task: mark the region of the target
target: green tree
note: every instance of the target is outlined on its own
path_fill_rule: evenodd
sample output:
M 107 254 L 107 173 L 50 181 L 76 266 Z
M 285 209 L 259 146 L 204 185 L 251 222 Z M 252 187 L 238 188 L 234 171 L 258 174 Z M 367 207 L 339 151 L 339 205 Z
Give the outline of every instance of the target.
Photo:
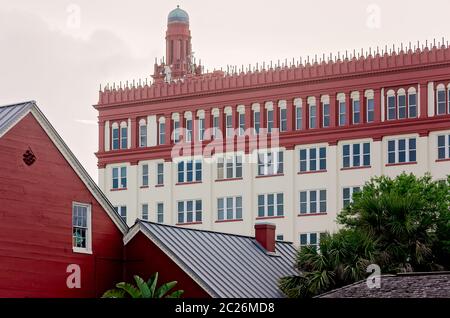
M 300 248 L 296 260 L 296 265 L 300 275 L 281 278 L 280 287 L 288 297 L 310 297 L 363 279 L 366 275 L 367 265 L 373 263 L 379 265 L 384 273 L 390 273 L 410 271 L 425 271 L 442 270 L 450 267 L 450 179 L 435 181 L 427 174 L 423 178 L 404 173 L 393 179 L 384 176 L 374 178 L 365 184 L 362 191 L 354 194 L 353 201 L 338 216 L 337 220 L 342 228 L 336 233 L 328 236 L 320 241 L 319 251 L 310 247 Z
M 177 281 L 174 281 L 163 284 L 157 289 L 158 273 L 154 273 L 147 282 L 137 275 L 133 276 L 136 283 L 136 286 L 130 283 L 122 282 L 116 284 L 116 289 L 112 289 L 107 291 L 103 294 L 102 298 L 125 298 L 129 297 L 134 298 L 180 298 L 184 291 L 180 290 L 175 291 L 169 294 L 168 293 L 177 283 Z

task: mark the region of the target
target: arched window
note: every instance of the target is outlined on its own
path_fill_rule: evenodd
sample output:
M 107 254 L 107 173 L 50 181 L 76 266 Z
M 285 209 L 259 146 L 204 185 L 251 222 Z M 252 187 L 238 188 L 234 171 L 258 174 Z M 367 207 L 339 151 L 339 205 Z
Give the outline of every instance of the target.
M 361 120 L 361 109 L 360 104 L 361 106 L 360 100 L 360 96 L 359 92 L 353 92 L 351 93 L 352 107 L 352 123 L 355 124 L 359 124 Z
M 339 126 L 344 126 L 346 123 L 346 107 L 345 94 L 343 93 L 341 93 L 337 95 L 338 106 L 339 114 L 339 121 L 338 119 Z
M 387 93 L 387 120 L 392 120 L 396 119 L 396 102 L 395 91 L 393 90 L 389 90 Z
M 439 84 L 436 89 L 436 102 L 437 100 L 436 107 L 436 114 L 438 115 L 442 115 L 447 113 L 446 108 L 447 108 L 446 101 L 446 89 L 444 84 Z
M 139 122 L 139 138 L 140 142 L 139 146 L 142 147 L 147 147 L 147 124 L 145 119 L 141 119 Z
M 416 88 L 414 87 L 410 87 L 408 90 L 408 117 L 411 118 L 416 118 L 417 116 L 417 95 Z
M 405 119 L 407 116 L 406 97 L 406 93 L 404 89 L 402 88 L 397 91 L 397 100 L 398 110 L 397 108 L 398 119 Z
M 112 128 L 111 132 L 112 138 L 112 150 L 118 150 L 120 146 L 119 143 L 119 126 L 117 122 L 116 122 L 112 124 Z
M 126 122 L 124 120 L 120 125 L 120 148 L 123 149 L 127 149 L 128 147 L 128 127 Z
M 296 123 L 295 128 L 297 130 L 302 130 L 303 126 L 302 128 L 302 99 L 300 98 L 296 98 L 293 103 L 295 107 L 295 119 Z
M 309 97 L 307 101 L 309 109 L 309 128 L 312 129 L 316 128 L 317 127 L 316 123 L 317 111 L 317 102 L 315 97 Z

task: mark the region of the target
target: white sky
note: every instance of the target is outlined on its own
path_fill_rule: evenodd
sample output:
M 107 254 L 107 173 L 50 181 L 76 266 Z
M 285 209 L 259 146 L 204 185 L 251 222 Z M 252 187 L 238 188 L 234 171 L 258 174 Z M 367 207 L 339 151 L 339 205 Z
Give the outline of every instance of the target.
M 448 38 L 450 31 L 450 0 L 375 1 L 357 0 L 326 1 L 264 0 L 141 0 L 119 1 L 93 0 L 0 0 L 0 105 L 34 99 L 91 175 L 97 180 L 96 158 L 97 140 L 96 111 L 90 106 L 97 102 L 99 85 L 108 82 L 144 78 L 151 74 L 155 57 L 162 57 L 165 51 L 166 14 L 178 4 L 189 13 L 194 53 L 208 69 L 274 60 L 303 56 L 341 51 L 388 45 L 437 39 Z

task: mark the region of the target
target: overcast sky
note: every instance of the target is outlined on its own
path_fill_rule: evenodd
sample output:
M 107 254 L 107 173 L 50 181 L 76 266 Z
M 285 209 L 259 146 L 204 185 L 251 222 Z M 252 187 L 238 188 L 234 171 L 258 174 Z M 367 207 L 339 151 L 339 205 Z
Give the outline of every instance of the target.
M 75 154 L 96 181 L 97 175 L 95 152 L 98 148 L 96 119 L 97 113 L 92 107 L 98 100 L 99 84 L 149 77 L 152 71 L 155 57 L 162 57 L 165 51 L 165 35 L 167 14 L 178 4 L 189 13 L 193 47 L 196 56 L 209 69 L 274 60 L 311 55 L 357 49 L 420 41 L 448 38 L 450 31 L 450 0 L 373 1 L 359 0 L 320 1 L 280 0 L 275 1 L 257 0 L 150 0 L 109 1 L 103 0 L 0 0 L 0 105 L 28 100 L 35 100 Z

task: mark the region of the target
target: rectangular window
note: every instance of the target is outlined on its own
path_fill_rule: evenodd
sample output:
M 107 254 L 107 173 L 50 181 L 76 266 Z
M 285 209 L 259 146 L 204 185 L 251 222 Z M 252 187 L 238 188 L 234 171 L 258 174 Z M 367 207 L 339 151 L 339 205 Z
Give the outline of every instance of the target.
M 200 200 L 189 200 L 185 201 L 178 201 L 177 203 L 178 221 L 179 224 L 190 223 L 197 223 L 202 221 L 202 201 Z
M 162 203 L 157 203 L 157 223 L 163 223 L 164 221 L 164 204 Z
M 323 104 L 323 119 L 322 124 L 324 128 L 329 127 L 330 123 L 330 105 L 328 104 Z
M 141 125 L 139 126 L 140 132 L 140 147 L 147 147 L 147 125 Z
M 437 91 L 437 115 L 447 114 L 446 113 L 446 91 L 442 89 Z
M 441 160 L 446 159 L 450 159 L 450 135 L 441 135 L 437 136 L 438 140 L 437 139 L 438 149 L 438 159 Z
M 218 198 L 217 203 L 217 214 L 218 220 L 238 220 L 242 219 L 242 197 L 240 196 L 232 197 Z
M 148 186 L 149 184 L 149 169 L 148 164 L 144 164 L 143 166 L 142 164 L 142 186 Z
M 213 139 L 217 139 L 217 138 L 219 135 L 219 116 L 214 116 L 213 118 L 212 135 Z
M 159 144 L 161 145 L 165 144 L 165 123 L 161 123 L 163 122 L 159 123 Z
M 217 157 L 217 180 L 229 179 L 242 178 L 242 155 L 232 155 L 234 156 Z
M 373 122 L 374 120 L 374 99 L 370 98 L 371 99 L 367 99 L 367 106 L 366 104 L 367 110 L 367 122 Z
M 260 122 L 261 118 L 260 117 L 260 113 L 259 111 L 255 111 L 254 114 L 254 131 L 255 135 L 258 135 L 260 131 Z
M 141 213 L 143 221 L 144 220 L 148 220 L 149 217 L 148 204 L 142 204 L 141 209 Z
M 205 120 L 206 119 L 202 118 L 198 120 L 198 135 L 199 141 L 203 141 L 204 140 L 205 128 Z
M 319 250 L 320 243 L 320 239 L 324 237 L 325 233 L 301 233 L 300 236 L 300 248 L 305 247 L 312 247 L 316 249 L 317 250 Z
M 302 130 L 302 107 L 298 106 L 297 106 L 295 110 L 296 116 L 296 130 Z
M 326 170 L 326 147 L 317 147 L 319 148 L 300 149 L 299 153 L 300 161 L 300 172 L 304 172 L 321 171 Z
M 270 175 L 283 174 L 284 170 L 284 155 L 283 151 L 271 151 L 273 152 L 258 153 L 258 176 L 265 176 Z
M 347 187 L 343 188 L 343 206 L 344 208 L 348 206 L 352 201 L 353 194 L 358 192 L 360 191 L 360 187 Z
M 300 191 L 299 198 L 299 213 L 300 215 L 320 213 L 327 213 L 327 197 L 326 190 L 309 190 L 307 191 Z
M 112 131 L 112 149 L 115 150 L 119 149 L 119 128 L 113 128 Z
M 178 183 L 191 182 L 198 182 L 202 181 L 202 164 L 201 160 L 185 160 L 187 161 L 182 161 L 178 163 L 177 168 L 178 166 Z
M 226 117 L 226 137 L 228 138 L 233 137 L 233 118 L 232 114 L 227 114 Z
M 388 164 L 394 164 L 412 162 L 416 162 L 416 138 L 410 138 L 408 139 L 397 139 L 388 141 Z
M 274 127 L 274 111 L 272 110 L 267 110 L 267 129 L 268 133 L 271 133 Z
M 127 149 L 128 147 L 128 128 L 126 127 L 122 127 L 121 130 L 121 149 Z
M 406 110 L 406 95 L 399 95 L 398 98 L 398 117 L 399 119 L 403 119 L 407 117 Z
M 276 234 L 276 240 L 279 241 L 284 241 L 284 236 L 282 234 L 278 234 L 277 236 Z
M 408 95 L 408 117 L 411 118 L 416 118 L 417 116 L 417 95 L 414 93 Z
M 113 189 L 123 189 L 127 188 L 127 170 L 126 166 L 122 166 L 124 167 L 116 167 L 112 168 L 112 181 Z
M 186 119 L 186 126 L 185 128 L 186 134 L 185 138 L 186 142 L 191 142 L 192 140 L 192 126 L 193 124 L 192 119 Z
M 284 216 L 284 197 L 283 193 L 278 193 L 276 194 L 272 193 L 270 194 L 264 194 L 258 195 L 258 217 L 265 217 Z
M 281 110 L 280 108 L 280 131 L 283 132 L 287 131 L 287 110 L 286 108 L 282 108 Z
M 396 107 L 395 103 L 396 101 L 395 96 L 388 96 L 387 99 L 387 118 L 388 120 L 392 120 L 396 119 Z
M 91 207 L 89 204 L 73 203 L 72 206 L 72 228 L 73 252 L 90 252 L 91 248 Z
M 313 128 L 312 129 L 316 128 L 316 105 L 309 105 L 309 128 Z
M 359 124 L 360 122 L 360 101 L 358 100 L 353 100 L 353 116 L 352 121 L 353 119 L 353 124 Z
M 127 222 L 127 207 L 125 206 L 115 206 L 114 208 L 116 212 L 117 213 L 118 213 L 120 217 L 121 217 L 124 222 Z
M 180 141 L 180 122 L 177 120 L 173 122 L 174 139 L 174 142 L 177 143 Z
M 366 167 L 370 166 L 371 162 L 370 151 L 370 143 L 366 142 L 367 143 L 344 144 L 342 148 L 342 168 Z
M 238 119 L 239 117 L 239 132 L 238 130 L 239 136 L 243 136 L 245 132 L 245 113 L 240 113 Z
M 157 185 L 163 185 L 164 183 L 164 164 L 162 163 L 158 163 L 157 166 Z
M 339 104 L 339 126 L 345 126 L 346 122 L 346 105 L 345 101 L 340 101 Z

